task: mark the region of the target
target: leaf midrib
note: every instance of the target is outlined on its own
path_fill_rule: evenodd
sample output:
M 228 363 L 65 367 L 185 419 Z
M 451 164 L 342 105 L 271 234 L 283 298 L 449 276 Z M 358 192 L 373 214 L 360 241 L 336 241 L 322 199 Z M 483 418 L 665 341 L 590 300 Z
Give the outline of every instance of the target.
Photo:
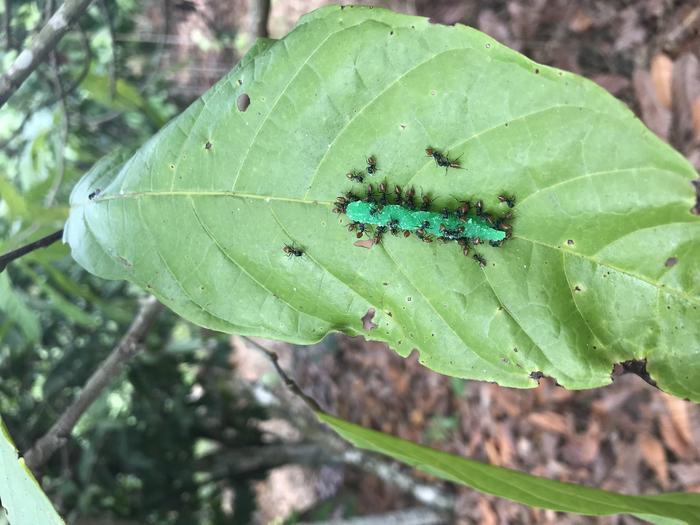
M 228 191 L 196 191 L 182 190 L 184 191 L 133 192 L 99 196 L 90 203 L 131 198 L 137 199 L 145 197 L 191 197 L 195 196 L 212 197 L 216 196 L 266 201 L 267 202 L 283 202 L 308 205 L 314 205 L 333 206 L 333 201 L 309 200 L 302 198 L 272 196 Z M 577 256 L 597 265 L 610 269 L 638 280 L 654 287 L 660 291 L 667 292 L 691 303 L 700 305 L 700 297 L 693 296 L 684 291 L 664 285 L 649 279 L 629 270 L 624 269 L 607 262 L 602 262 L 591 256 L 577 252 L 568 250 L 558 246 L 519 235 L 514 233 L 512 238 L 522 240 L 558 251 L 564 254 Z

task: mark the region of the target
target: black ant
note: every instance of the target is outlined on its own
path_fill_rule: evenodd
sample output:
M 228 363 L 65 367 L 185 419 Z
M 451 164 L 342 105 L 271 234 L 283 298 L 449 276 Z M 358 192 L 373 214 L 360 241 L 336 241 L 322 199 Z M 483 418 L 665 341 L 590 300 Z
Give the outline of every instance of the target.
M 96 197 L 101 193 L 101 190 L 98 188 L 92 192 L 88 195 L 88 199 L 91 200 L 92 200 Z
M 466 219 L 467 216 L 471 208 L 471 204 L 470 201 L 460 201 L 460 206 L 457 208 L 456 213 L 457 217 L 462 220 Z
M 380 204 L 383 206 L 387 204 L 387 191 L 386 182 L 382 182 L 379 184 L 380 198 Z
M 481 216 L 483 213 L 483 204 L 482 200 L 477 200 L 474 207 L 475 207 L 475 213 L 477 216 Z
M 346 176 L 349 180 L 354 181 L 352 182 L 363 183 L 364 181 L 364 175 L 361 173 L 354 170 L 347 173 Z
M 359 239 L 362 238 L 363 234 L 364 234 L 366 229 L 366 225 L 364 223 L 360 222 L 353 222 L 348 225 L 348 231 L 357 231 L 356 237 Z
M 435 161 L 437 166 L 445 168 L 445 173 L 446 175 L 449 168 L 462 169 L 461 164 L 459 160 L 461 156 L 456 159 L 451 159 L 446 155 L 439 151 L 429 146 L 425 151 L 427 156 L 432 157 Z
M 391 234 L 395 236 L 398 235 L 399 231 L 400 231 L 399 226 L 399 221 L 395 219 L 390 219 L 392 220 L 389 220 L 387 225 Z
M 462 249 L 463 255 L 468 257 L 470 250 L 469 242 L 465 239 L 464 238 L 459 238 L 458 243 Z
M 404 201 L 407 208 L 411 210 L 414 210 L 416 205 L 415 204 L 415 188 L 411 187 L 406 190 L 405 195 L 405 199 Z
M 304 255 L 304 250 L 300 248 L 295 247 L 293 244 L 285 244 L 282 251 L 288 256 L 286 257 L 300 257 Z
M 394 190 L 396 197 L 396 202 L 399 206 L 403 205 L 403 200 L 402 189 L 400 186 L 396 185 L 394 189 Z
M 507 204 L 508 208 L 512 208 L 515 206 L 515 202 L 516 202 L 515 196 L 509 195 L 505 194 L 501 194 L 497 197 L 499 201 L 499 202 Z
M 478 263 L 481 268 L 484 268 L 486 265 L 486 259 L 481 255 L 477 253 L 473 254 L 473 259 Z
M 372 175 L 378 171 L 380 170 L 376 167 L 376 160 L 374 156 L 371 156 L 367 158 L 367 168 L 366 170 L 368 175 Z
M 378 226 L 376 229 L 375 234 L 373 240 L 374 244 L 379 244 L 381 241 L 382 237 L 386 231 L 388 229 L 384 226 Z
M 428 211 L 430 208 L 435 199 L 431 197 L 429 196 L 431 195 L 425 195 L 423 196 L 422 197 L 422 203 L 421 210 L 424 211 Z

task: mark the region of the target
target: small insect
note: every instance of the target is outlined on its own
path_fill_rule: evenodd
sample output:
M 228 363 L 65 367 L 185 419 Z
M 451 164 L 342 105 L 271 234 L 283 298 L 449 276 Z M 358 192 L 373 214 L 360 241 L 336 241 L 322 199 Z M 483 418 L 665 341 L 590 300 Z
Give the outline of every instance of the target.
M 376 165 L 376 158 L 373 156 L 371 156 L 367 158 L 367 168 L 366 170 L 368 175 L 372 175 L 379 171 L 379 170 Z
M 88 195 L 88 199 L 91 200 L 92 200 L 96 197 L 101 193 L 101 190 L 98 188 L 96 189 Z
M 462 249 L 463 253 L 464 256 L 468 256 L 470 251 L 470 247 L 468 242 L 466 239 L 462 238 L 458 240 L 458 243 Z
M 347 173 L 346 177 L 353 182 L 362 183 L 364 182 L 364 175 L 361 173 L 357 171 L 354 170 Z
M 378 226 L 375 231 L 375 236 L 374 234 L 373 240 L 374 244 L 378 244 L 380 243 L 383 236 L 387 229 L 386 226 Z
M 483 204 L 482 200 L 477 200 L 474 207 L 475 207 L 475 213 L 477 216 L 481 216 L 483 213 Z
M 410 210 L 414 210 L 416 205 L 415 202 L 415 189 L 416 188 L 412 187 L 406 190 L 405 195 L 405 203 L 406 207 Z
M 427 147 L 425 151 L 427 156 L 432 157 L 435 161 L 437 166 L 445 168 L 445 173 L 446 175 L 449 168 L 462 169 L 461 164 L 459 160 L 461 156 L 456 159 L 451 159 L 445 154 L 431 147 Z
M 435 199 L 431 198 L 429 194 L 422 196 L 422 201 L 421 210 L 423 211 L 427 211 L 431 208 L 430 207 Z
M 304 250 L 300 248 L 295 247 L 293 244 L 285 244 L 282 250 L 286 255 L 288 257 L 300 257 L 304 255 Z
M 366 230 L 366 226 L 364 223 L 360 222 L 353 222 L 348 225 L 348 231 L 357 231 L 356 236 L 358 239 L 362 238 L 362 237 Z
M 516 200 L 514 196 L 510 195 L 508 195 L 504 193 L 497 196 L 498 200 L 502 203 L 506 203 L 509 208 L 513 208 L 515 205 Z
M 471 208 L 471 204 L 470 201 L 460 201 L 460 205 L 455 212 L 458 218 L 464 220 L 467 216 Z
M 473 258 L 479 265 L 482 268 L 486 266 L 486 259 L 481 255 L 477 253 L 473 254 Z
M 395 219 L 391 219 L 387 224 L 388 227 L 391 234 L 395 236 L 398 235 L 398 234 L 400 230 L 399 225 L 399 221 Z
M 442 215 L 443 219 L 447 220 L 449 217 L 450 213 L 449 209 L 445 207 L 442 211 Z
M 379 184 L 380 198 L 380 204 L 383 206 L 387 204 L 387 189 L 386 182 L 382 182 Z
M 399 205 L 403 205 L 403 200 L 402 189 L 400 186 L 396 185 L 394 189 L 394 192 L 396 196 L 396 200 L 395 203 Z

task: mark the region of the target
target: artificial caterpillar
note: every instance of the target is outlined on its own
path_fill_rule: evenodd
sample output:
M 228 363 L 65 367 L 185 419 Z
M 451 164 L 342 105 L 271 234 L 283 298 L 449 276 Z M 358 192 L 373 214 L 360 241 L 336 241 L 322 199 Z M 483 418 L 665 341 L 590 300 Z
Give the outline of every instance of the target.
M 338 197 L 333 212 L 346 214 L 351 222 L 348 226 L 348 230 L 356 232 L 359 239 L 373 227 L 373 240 L 375 244 L 381 242 L 382 236 L 388 232 L 394 235 L 401 233 L 408 238 L 412 233 L 425 242 L 440 241 L 456 241 L 461 247 L 464 255 L 469 255 L 470 246 L 488 242 L 493 246 L 499 246 L 511 236 L 512 228 L 506 221 L 512 217 L 510 211 L 499 219 L 483 212 L 483 202 L 477 201 L 474 205 L 464 200 L 456 210 L 430 211 L 432 200 L 427 196 L 423 196 L 420 210 L 416 205 L 414 188 L 409 188 L 404 192 L 399 186 L 395 186 L 393 203 L 389 200 L 391 193 L 387 188 L 386 183 L 381 183 L 376 196 L 372 184 L 367 186 L 367 195 L 363 198 L 350 191 Z M 475 253 L 474 258 L 481 266 L 485 266 L 485 259 L 480 255 Z M 508 204 L 514 202 L 514 198 L 508 197 Z

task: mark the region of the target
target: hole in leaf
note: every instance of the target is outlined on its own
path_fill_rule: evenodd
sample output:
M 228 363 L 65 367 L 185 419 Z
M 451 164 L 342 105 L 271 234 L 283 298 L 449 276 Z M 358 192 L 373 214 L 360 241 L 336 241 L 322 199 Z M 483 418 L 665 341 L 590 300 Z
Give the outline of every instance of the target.
M 369 331 L 377 328 L 379 326 L 372 321 L 375 315 L 375 308 L 370 308 L 365 315 L 361 318 L 363 327 L 364 330 Z
M 237 98 L 237 102 L 236 102 L 238 110 L 242 112 L 245 112 L 250 104 L 251 101 L 249 96 L 245 93 L 243 93 Z

